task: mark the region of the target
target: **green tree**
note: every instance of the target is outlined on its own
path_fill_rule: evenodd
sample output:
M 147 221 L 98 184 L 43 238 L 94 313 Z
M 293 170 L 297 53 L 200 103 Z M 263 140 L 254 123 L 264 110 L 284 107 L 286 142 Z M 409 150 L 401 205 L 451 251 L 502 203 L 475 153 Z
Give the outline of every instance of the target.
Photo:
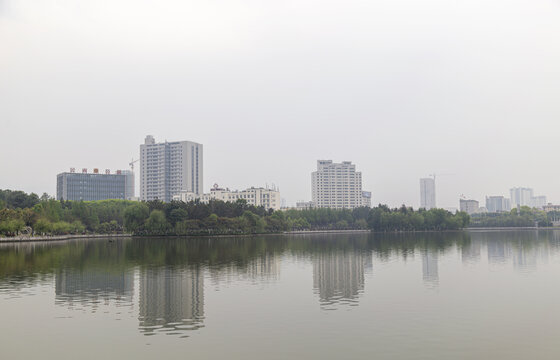
M 166 219 L 163 210 L 153 210 L 146 221 L 145 225 L 145 229 L 148 233 L 152 234 L 165 235 L 170 230 L 170 226 Z
M 134 233 L 141 230 L 146 220 L 149 216 L 149 209 L 147 205 L 143 203 L 135 203 L 125 209 L 124 214 L 124 226 L 127 231 Z

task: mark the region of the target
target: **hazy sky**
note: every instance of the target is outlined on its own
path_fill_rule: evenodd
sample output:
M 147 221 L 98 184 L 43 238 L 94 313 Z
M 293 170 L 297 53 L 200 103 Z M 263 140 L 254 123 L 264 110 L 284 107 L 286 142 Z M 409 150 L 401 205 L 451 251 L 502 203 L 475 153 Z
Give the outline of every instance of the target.
M 276 183 L 289 204 L 311 197 L 310 176 L 318 159 L 351 160 L 363 174 L 364 189 L 373 191 L 373 203 L 419 205 L 419 178 L 431 173 L 454 174 L 437 178 L 438 207 L 457 207 L 460 194 L 483 201 L 485 195 L 507 195 L 511 186 L 528 186 L 560 203 L 560 0 L 287 0 L 279 1 L 251 0 L 109 0 L 0 0 L 0 188 L 56 194 L 56 174 L 72 168 L 127 169 L 130 158 L 139 158 L 139 145 L 149 133 L 159 141 L 191 140 L 204 144 L 204 186 L 206 192 L 214 182 L 234 189 Z

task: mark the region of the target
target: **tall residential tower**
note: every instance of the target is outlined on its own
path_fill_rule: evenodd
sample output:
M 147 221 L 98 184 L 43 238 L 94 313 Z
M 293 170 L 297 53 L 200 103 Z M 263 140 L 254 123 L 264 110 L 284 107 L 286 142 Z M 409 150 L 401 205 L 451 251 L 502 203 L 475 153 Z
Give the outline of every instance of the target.
M 312 198 L 313 206 L 320 208 L 350 209 L 364 206 L 371 207 L 371 192 L 362 191 L 362 176 L 361 172 L 356 172 L 355 166 L 349 161 L 345 161 L 341 163 L 335 163 L 331 160 L 317 160 L 317 171 L 312 173 Z
M 433 178 L 420 178 L 420 208 L 424 208 L 428 210 L 436 207 L 436 200 L 435 179 Z
M 201 194 L 203 190 L 203 145 L 194 142 L 184 141 L 156 143 L 153 136 L 149 135 L 145 137 L 145 143 L 140 146 L 140 199 L 144 201 L 157 200 L 161 200 L 167 202 L 171 201 L 174 195 L 179 195 L 182 191 L 186 191 Z

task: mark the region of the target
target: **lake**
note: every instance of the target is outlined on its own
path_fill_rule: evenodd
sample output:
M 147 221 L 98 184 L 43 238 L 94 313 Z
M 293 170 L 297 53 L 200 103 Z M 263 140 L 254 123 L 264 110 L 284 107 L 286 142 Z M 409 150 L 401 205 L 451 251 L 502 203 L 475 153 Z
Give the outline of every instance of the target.
M 0 335 L 2 359 L 117 359 L 189 358 L 205 359 L 558 359 L 560 355 L 560 231 L 526 231 L 396 234 L 328 234 L 209 238 L 136 238 L 81 240 L 47 243 L 0 244 Z

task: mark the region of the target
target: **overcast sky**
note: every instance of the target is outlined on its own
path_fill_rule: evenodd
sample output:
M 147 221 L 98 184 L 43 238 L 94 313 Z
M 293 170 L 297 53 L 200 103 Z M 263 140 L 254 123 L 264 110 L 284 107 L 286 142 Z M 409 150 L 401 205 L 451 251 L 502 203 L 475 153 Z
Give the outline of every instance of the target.
M 276 183 L 288 204 L 311 199 L 310 174 L 316 167 L 316 159 L 351 160 L 363 174 L 364 190 L 372 190 L 374 203 L 419 205 L 419 178 L 432 173 L 453 174 L 436 178 L 438 207 L 457 207 L 460 194 L 483 201 L 485 195 L 508 195 L 512 186 L 529 186 L 559 204 L 560 193 L 560 0 L 283 0 L 157 0 L 0 0 L 0 187 L 56 195 L 56 174 L 72 168 L 127 169 L 130 158 L 139 158 L 139 145 L 149 133 L 159 141 L 190 140 L 204 144 L 204 187 L 207 192 L 214 182 L 234 189 Z

